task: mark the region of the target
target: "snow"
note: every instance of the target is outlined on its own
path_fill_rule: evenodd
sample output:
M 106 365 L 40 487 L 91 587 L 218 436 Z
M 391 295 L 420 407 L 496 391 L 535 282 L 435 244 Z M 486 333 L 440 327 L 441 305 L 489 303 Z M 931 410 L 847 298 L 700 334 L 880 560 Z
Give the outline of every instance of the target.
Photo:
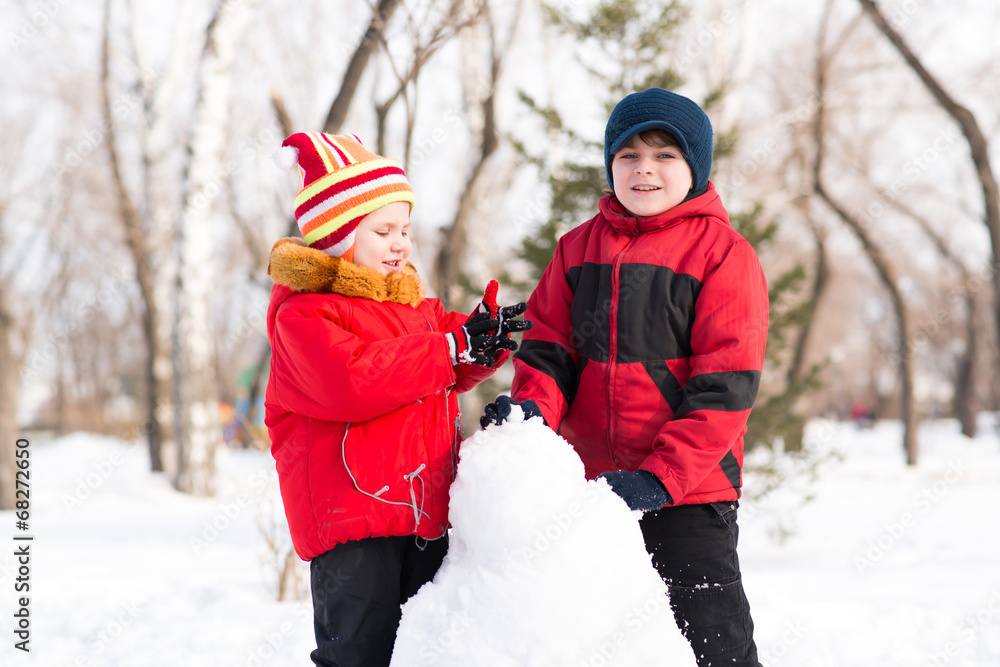
M 1000 444 L 991 417 L 974 441 L 961 436 L 954 421 L 927 422 L 921 430 L 921 462 L 911 469 L 903 464 L 899 423 L 883 422 L 868 430 L 834 422 L 813 421 L 807 443 L 818 465 L 787 465 L 784 483 L 768 495 L 755 494 L 765 480 L 748 475 L 748 491 L 741 508 L 741 562 L 762 661 L 767 667 L 901 665 L 909 667 L 996 666 L 1000 661 L 1000 518 L 995 509 L 1000 480 Z M 0 515 L 0 664 L 53 667 L 199 665 L 250 667 L 306 665 L 313 642 L 309 601 L 275 602 L 274 558 L 257 523 L 272 531 L 281 519 L 272 461 L 267 453 L 223 450 L 218 457 L 219 495 L 211 500 L 177 494 L 163 476 L 150 474 L 144 447 L 101 436 L 76 434 L 52 441 L 31 437 L 31 653 L 14 650 L 15 577 L 14 513 Z M 484 642 L 475 651 L 493 650 L 491 629 L 522 627 L 530 621 L 563 637 L 572 637 L 579 609 L 599 598 L 558 596 L 583 567 L 579 541 L 591 526 L 606 531 L 604 545 L 619 544 L 623 558 L 636 558 L 634 516 L 609 501 L 603 485 L 580 485 L 565 452 L 546 443 L 533 452 L 535 434 L 527 430 L 513 443 L 501 443 L 488 431 L 467 442 L 455 495 L 471 503 L 454 517 L 458 545 L 435 582 L 407 605 L 404 632 L 419 635 L 433 625 L 443 632 L 466 610 L 469 634 L 454 625 L 454 645 L 468 646 L 474 634 Z M 505 518 L 532 505 L 540 518 L 577 493 L 583 511 L 544 551 L 533 543 L 559 522 L 510 525 Z M 508 496 L 502 478 L 516 469 L 530 483 L 549 466 L 552 489 L 528 498 Z M 539 557 L 504 569 L 494 548 L 507 540 L 527 540 Z M 507 643 L 550 651 L 556 638 L 510 636 Z M 521 568 L 525 573 L 538 566 L 531 584 L 503 578 Z M 440 665 L 447 665 L 446 634 L 423 652 L 439 649 Z M 588 569 L 597 596 L 607 566 Z M 645 587 L 619 568 L 621 586 Z M 424 617 L 419 608 L 448 603 L 450 607 Z M 526 459 L 507 462 L 498 444 Z M 540 608 L 518 606 L 515 601 L 531 595 Z M 455 581 L 468 578 L 464 594 L 456 592 Z
M 633 667 L 664 665 L 695 667 L 694 655 L 676 625 L 666 598 L 666 588 L 653 567 L 635 516 L 604 482 L 587 482 L 583 464 L 570 445 L 538 419 L 524 421 L 518 408 L 509 422 L 480 432 L 463 444 L 457 477 L 452 488 L 450 517 L 453 527 L 448 555 L 436 577 L 404 606 L 392 667 L 576 667 L 580 665 Z

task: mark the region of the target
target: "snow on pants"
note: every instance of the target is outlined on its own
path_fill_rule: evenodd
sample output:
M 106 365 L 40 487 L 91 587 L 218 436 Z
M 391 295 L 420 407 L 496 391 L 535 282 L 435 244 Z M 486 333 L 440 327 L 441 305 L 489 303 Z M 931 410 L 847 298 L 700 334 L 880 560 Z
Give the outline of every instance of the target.
M 759 667 L 749 606 L 743 587 L 737 551 L 738 534 L 737 515 L 738 502 L 733 501 L 670 507 L 645 513 L 640 522 L 647 549 L 658 572 L 668 586 L 671 603 L 678 626 L 692 646 L 699 667 Z
M 389 665 L 401 613 L 400 605 L 417 592 L 423 584 L 431 580 L 441 565 L 448 546 L 447 536 L 431 541 L 407 536 L 368 538 L 341 544 L 310 561 L 311 587 L 314 610 L 314 625 L 317 648 L 310 654 L 314 664 L 325 667 L 385 667 Z

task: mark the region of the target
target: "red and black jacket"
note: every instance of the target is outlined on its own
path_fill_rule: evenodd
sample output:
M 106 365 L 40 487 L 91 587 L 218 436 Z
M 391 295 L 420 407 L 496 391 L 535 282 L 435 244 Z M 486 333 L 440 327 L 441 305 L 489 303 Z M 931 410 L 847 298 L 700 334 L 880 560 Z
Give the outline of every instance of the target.
M 564 235 L 530 300 L 525 317 L 535 322 L 516 355 L 512 397 L 537 401 L 548 423 L 572 444 L 582 458 L 589 479 L 607 471 L 643 469 L 655 474 L 664 484 L 675 505 L 734 500 L 740 498 L 743 440 L 748 416 L 759 387 L 768 327 L 768 298 L 765 278 L 752 246 L 733 229 L 713 185 L 706 193 L 654 217 L 632 218 L 612 195 L 602 198 L 597 216 Z

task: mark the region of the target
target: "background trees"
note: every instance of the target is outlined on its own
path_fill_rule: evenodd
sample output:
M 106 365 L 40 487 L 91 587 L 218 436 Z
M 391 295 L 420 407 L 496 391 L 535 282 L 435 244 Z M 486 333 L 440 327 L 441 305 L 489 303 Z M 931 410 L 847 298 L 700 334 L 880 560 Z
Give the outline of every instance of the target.
M 212 494 L 212 451 L 223 440 L 220 404 L 241 406 L 244 442 L 266 446 L 252 410 L 266 377 L 266 255 L 275 238 L 295 232 L 290 209 L 297 178 L 274 169 L 267 158 L 290 130 L 319 129 L 357 133 L 372 147 L 404 161 L 417 191 L 415 260 L 429 286 L 454 309 L 470 309 L 487 277 L 504 276 L 503 298 L 526 297 L 561 233 L 590 216 L 604 183 L 600 139 L 609 107 L 629 91 L 656 84 L 680 90 L 707 106 L 717 130 L 715 183 L 745 234 L 756 239 L 771 286 L 775 323 L 765 389 L 752 431 L 757 443 L 795 449 L 795 431 L 814 414 L 847 416 L 857 400 L 880 417 L 904 418 L 907 461 L 917 461 L 916 424 L 928 416 L 956 416 L 972 435 L 978 414 L 998 407 L 995 375 L 975 372 L 997 364 L 996 193 L 994 161 L 997 45 L 974 36 L 1000 26 L 1000 11 L 988 3 L 963 0 L 957 8 L 834 0 L 817 7 L 771 0 L 756 3 L 623 0 L 544 4 L 533 0 L 386 0 L 292 5 L 282 0 L 158 3 L 118 0 L 80 5 L 0 1 L 5 53 L 0 151 L 0 503 L 7 504 L 7 448 L 25 428 L 104 430 L 146 444 L 152 466 L 192 493 Z M 508 374 L 466 403 L 467 413 L 510 384 Z

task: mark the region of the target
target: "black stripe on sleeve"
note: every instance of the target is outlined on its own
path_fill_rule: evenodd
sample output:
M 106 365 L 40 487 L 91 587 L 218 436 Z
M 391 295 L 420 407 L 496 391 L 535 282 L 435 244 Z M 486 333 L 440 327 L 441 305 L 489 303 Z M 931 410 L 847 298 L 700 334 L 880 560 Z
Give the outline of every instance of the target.
M 753 405 L 759 388 L 761 377 L 759 370 L 707 373 L 690 378 L 684 390 L 684 400 L 674 417 L 680 417 L 698 410 L 713 410 L 729 412 L 737 412 L 750 409 Z
M 513 356 L 531 367 L 553 378 L 557 386 L 567 402 L 571 401 L 576 389 L 578 376 L 577 367 L 568 351 L 562 346 L 552 342 L 537 340 L 522 340 L 519 351 Z

